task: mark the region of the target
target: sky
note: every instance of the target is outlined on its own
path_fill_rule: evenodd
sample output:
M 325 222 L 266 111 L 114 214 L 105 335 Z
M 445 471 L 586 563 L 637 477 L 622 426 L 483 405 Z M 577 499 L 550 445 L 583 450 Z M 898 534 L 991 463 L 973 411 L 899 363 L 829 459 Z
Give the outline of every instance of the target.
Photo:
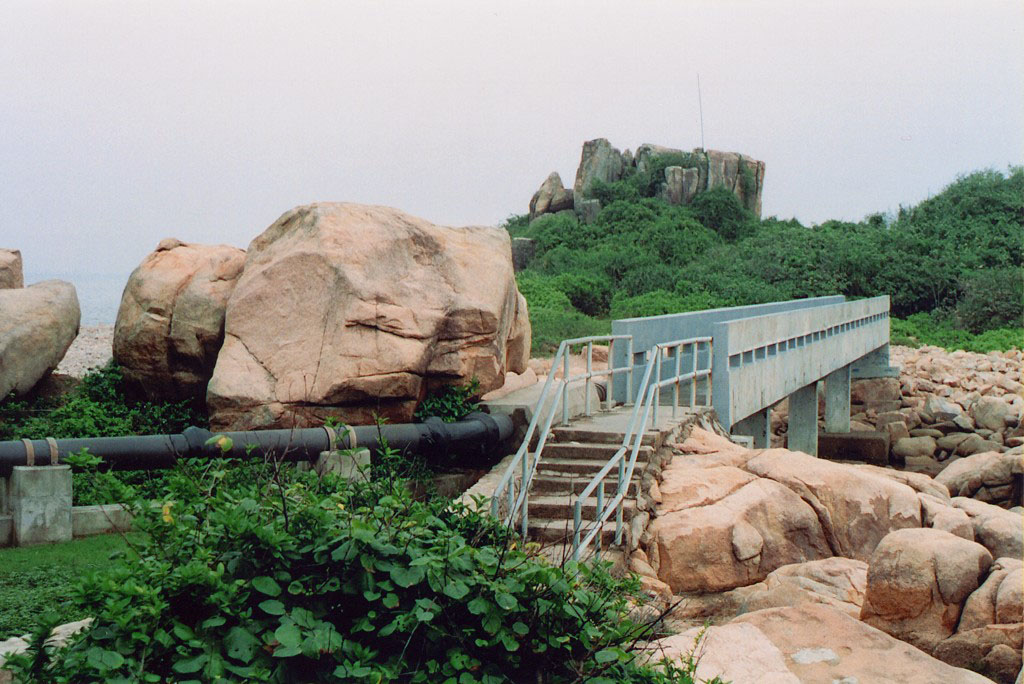
M 583 141 L 604 136 L 622 150 L 648 142 L 686 149 L 701 147 L 700 78 L 705 148 L 741 152 L 766 162 L 762 213 L 812 224 L 833 218 L 851 220 L 919 202 L 967 172 L 1024 163 L 1024 4 L 1020 0 L 828 1 L 523 2 L 519 1 L 231 2 L 0 0 L 0 247 L 20 248 L 27 273 L 127 275 L 164 237 L 244 246 L 289 208 L 314 201 L 345 201 L 389 205 L 444 225 L 495 224 L 526 210 L 531 195 L 552 170 L 571 186 Z

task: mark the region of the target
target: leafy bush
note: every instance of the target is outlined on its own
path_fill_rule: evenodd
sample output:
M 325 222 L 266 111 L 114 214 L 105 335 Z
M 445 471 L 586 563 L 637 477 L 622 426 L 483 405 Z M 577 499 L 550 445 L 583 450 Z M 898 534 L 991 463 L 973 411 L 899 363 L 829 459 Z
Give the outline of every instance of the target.
M 530 309 L 530 318 L 533 331 L 532 344 L 533 354 L 541 356 L 553 354 L 562 340 L 573 338 L 611 334 L 611 319 L 596 319 L 574 311 L 567 312 L 548 309 Z
M 991 268 L 968 274 L 961 281 L 961 293 L 956 306 L 956 318 L 959 325 L 974 333 L 994 328 L 1020 326 L 1024 315 L 1024 284 L 1021 268 Z
M 977 335 L 967 330 L 955 328 L 949 317 L 934 313 L 918 313 L 903 319 L 891 318 L 891 344 L 915 347 L 926 345 L 942 347 L 950 351 L 959 349 L 981 353 L 992 351 L 1004 351 L 1014 348 L 1024 348 L 1024 328 L 996 328 Z
M 509 233 L 511 237 L 525 237 L 529 228 L 529 214 L 524 214 L 514 215 L 508 217 L 502 225 Z
M 22 399 L 8 398 L 0 403 L 0 440 L 23 439 L 112 437 L 150 434 L 179 433 L 190 425 L 203 426 L 207 423 L 205 416 L 187 402 L 157 403 L 132 399 L 126 393 L 122 372 L 116 364 L 111 363 L 105 367 L 90 371 L 75 390 L 57 399 Z M 112 475 L 122 481 L 141 487 L 155 497 L 163 490 L 164 474 L 159 471 L 124 471 Z M 84 479 L 75 474 L 73 478 L 74 504 L 81 505 L 116 503 L 101 496 L 89 479 Z
M 8 661 L 16 676 L 36 682 L 43 670 L 48 682 L 222 681 L 227 682 L 592 682 L 691 682 L 691 668 L 646 665 L 633 649 L 637 639 L 650 635 L 653 624 L 641 625 L 629 619 L 629 601 L 639 593 L 637 579 L 614 580 L 603 565 L 550 565 L 529 548 L 519 548 L 510 534 L 492 519 L 457 503 L 413 501 L 402 481 L 384 480 L 353 484 L 268 463 L 252 477 L 232 480 L 217 462 L 199 468 L 186 465 L 170 479 L 168 498 L 160 510 L 139 499 L 131 503 L 141 535 L 116 567 L 87 576 L 72 594 L 77 607 L 96 618 L 91 627 L 54 656 L 50 667 L 40 637 L 29 652 Z
M 417 420 L 422 421 L 429 417 L 439 417 L 445 422 L 455 422 L 467 416 L 477 410 L 480 387 L 478 379 L 474 377 L 470 382 L 464 385 L 449 385 L 444 387 L 439 391 L 427 396 L 416 409 L 415 416 Z
M 554 279 L 558 287 L 565 295 L 575 309 L 587 315 L 594 316 L 607 315 L 612 295 L 611 279 L 592 272 L 571 272 L 561 274 Z
M 615 319 L 652 316 L 710 309 L 719 307 L 721 302 L 707 293 L 701 292 L 684 295 L 664 290 L 655 290 L 639 295 L 630 297 L 622 294 L 616 294 L 612 301 L 611 310 L 611 317 Z
M 757 228 L 755 216 L 743 206 L 733 192 L 723 187 L 717 187 L 697 195 L 690 206 L 694 215 L 702 224 L 715 231 L 727 241 L 732 241 L 753 234 Z
M 517 285 L 520 292 L 527 301 L 528 308 L 531 313 L 537 309 L 548 309 L 556 311 L 571 311 L 573 307 L 569 299 L 561 289 L 554 277 L 540 275 L 530 271 L 523 271 L 517 278 Z

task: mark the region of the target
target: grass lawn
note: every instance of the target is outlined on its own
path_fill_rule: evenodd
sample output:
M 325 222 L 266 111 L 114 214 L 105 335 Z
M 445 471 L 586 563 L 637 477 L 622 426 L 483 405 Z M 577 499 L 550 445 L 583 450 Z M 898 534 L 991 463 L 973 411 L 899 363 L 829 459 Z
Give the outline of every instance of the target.
M 89 616 L 77 613 L 68 599 L 71 585 L 82 575 L 109 565 L 109 557 L 112 552 L 125 549 L 126 545 L 120 535 L 101 535 L 58 544 L 19 548 L 0 548 L 0 640 L 29 633 L 35 628 L 39 618 L 49 611 L 55 612 L 60 618 L 61 623 L 82 619 Z

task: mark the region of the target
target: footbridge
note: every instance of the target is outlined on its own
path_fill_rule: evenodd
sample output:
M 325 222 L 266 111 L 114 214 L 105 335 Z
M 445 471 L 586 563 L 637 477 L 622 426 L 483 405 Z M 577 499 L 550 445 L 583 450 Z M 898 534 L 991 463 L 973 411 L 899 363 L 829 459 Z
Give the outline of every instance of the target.
M 628 521 L 635 516 L 640 476 L 652 453 L 679 423 L 712 409 L 723 426 L 758 449 L 770 446 L 770 409 L 786 398 L 789 402 L 788 448 L 817 456 L 819 384 L 823 385 L 825 430 L 831 433 L 849 433 L 851 379 L 893 376 L 899 372 L 889 365 L 889 300 L 887 296 L 848 302 L 842 295 L 613 321 L 612 335 L 563 340 L 533 410 L 522 444 L 507 466 L 490 502 L 492 514 L 519 528 L 525 537 L 570 543 L 577 559 L 592 546 L 623 543 Z M 594 344 L 609 345 L 609 367 L 596 369 L 592 361 Z M 569 359 L 577 350 L 583 354 L 587 366 L 573 374 Z M 571 386 L 583 391 L 583 400 L 573 404 Z M 604 396 L 591 397 L 598 382 L 606 389 Z M 531 504 L 540 515 L 530 519 Z

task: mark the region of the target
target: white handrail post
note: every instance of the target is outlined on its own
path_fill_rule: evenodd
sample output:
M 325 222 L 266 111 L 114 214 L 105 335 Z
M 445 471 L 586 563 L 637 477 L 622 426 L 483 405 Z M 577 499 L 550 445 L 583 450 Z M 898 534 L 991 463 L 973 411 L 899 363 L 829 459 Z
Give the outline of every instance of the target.
M 563 363 L 563 377 L 562 400 L 562 426 L 569 425 L 569 410 L 568 406 L 570 362 L 571 345 L 566 345 Z
M 606 392 L 603 410 L 611 410 L 613 405 L 613 390 L 615 383 L 615 369 L 613 368 L 614 360 L 614 353 L 617 339 L 612 338 L 609 342 L 608 360 L 607 364 L 609 373 L 606 382 Z
M 697 406 L 697 387 L 698 379 L 696 373 L 697 373 L 700 344 L 699 342 L 693 344 L 693 362 L 692 366 L 693 372 L 693 377 L 690 384 L 691 386 L 691 399 L 690 404 L 691 408 Z
M 675 380 L 673 394 L 673 403 L 672 418 L 675 419 L 677 412 L 677 408 L 679 404 L 680 392 L 680 383 L 681 365 L 682 351 L 685 347 L 685 345 L 680 345 L 675 348 L 676 361 L 675 368 Z
M 627 351 L 626 355 L 627 361 L 627 388 L 625 405 L 630 407 L 633 403 L 633 378 L 634 360 L 633 339 L 631 335 L 627 340 Z
M 661 347 L 655 347 L 656 356 L 655 365 L 655 386 L 656 390 L 655 395 L 653 411 L 653 425 L 655 428 L 658 424 L 658 415 L 661 396 L 661 388 L 660 384 L 661 378 L 661 370 L 663 353 Z M 647 429 L 645 424 L 644 429 Z
M 592 380 L 592 354 L 593 342 L 589 340 L 587 344 L 586 365 L 585 394 L 584 402 L 585 414 L 589 418 L 591 415 L 591 404 L 590 391 Z
M 528 525 L 528 496 L 524 497 L 522 512 L 521 530 L 524 541 L 527 537 Z M 529 472 L 529 451 L 527 450 L 522 460 L 522 486 L 524 489 L 528 486 Z
M 629 483 L 625 481 L 625 453 L 619 461 L 617 496 L 619 500 L 617 507 L 616 522 L 615 545 L 621 544 L 623 527 L 623 509 L 626 491 Z

